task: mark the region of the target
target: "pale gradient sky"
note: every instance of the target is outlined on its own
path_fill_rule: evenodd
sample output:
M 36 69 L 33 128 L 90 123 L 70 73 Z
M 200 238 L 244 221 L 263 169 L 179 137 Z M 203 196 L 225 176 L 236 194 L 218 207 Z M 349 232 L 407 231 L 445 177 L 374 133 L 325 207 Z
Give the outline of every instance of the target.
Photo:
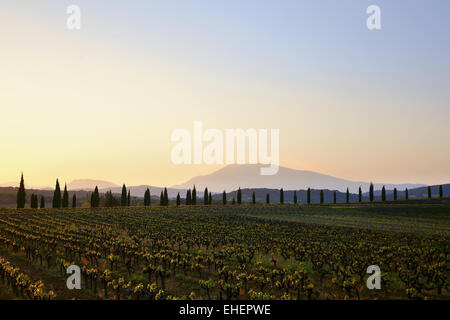
M 390 183 L 450 183 L 450 18 L 450 2 L 446 0 L 416 1 L 317 1 L 255 1 L 179 1 L 0 0 L 0 182 L 16 181 L 24 170 L 27 184 L 52 186 L 56 178 L 67 182 L 79 178 L 105 179 L 116 183 L 166 185 L 181 183 L 196 175 L 212 172 L 220 166 L 192 165 L 173 166 L 170 159 L 172 131 L 178 128 L 192 129 L 194 120 L 202 120 L 205 128 L 280 128 L 280 165 L 298 169 L 312 170 L 348 179 Z M 66 7 L 70 4 L 80 5 L 82 13 L 82 30 L 69 32 L 66 27 Z M 371 3 L 381 6 L 382 31 L 369 31 L 366 27 L 366 9 Z

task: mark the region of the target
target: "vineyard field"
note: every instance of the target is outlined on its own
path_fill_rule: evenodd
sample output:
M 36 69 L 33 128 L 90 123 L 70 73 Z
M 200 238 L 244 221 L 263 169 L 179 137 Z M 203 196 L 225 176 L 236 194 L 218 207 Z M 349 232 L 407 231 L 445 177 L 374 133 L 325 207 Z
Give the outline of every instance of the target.
M 450 203 L 432 204 L 350 203 L 334 205 L 314 205 L 270 204 L 171 206 L 59 209 L 0 209 L 0 299 L 128 299 L 147 300 L 170 299 L 443 299 L 450 299 L 449 283 L 450 265 Z M 70 264 L 81 267 L 81 290 L 70 290 L 66 288 L 67 268 Z M 377 264 L 381 271 L 381 290 L 369 290 L 366 285 L 367 267 Z

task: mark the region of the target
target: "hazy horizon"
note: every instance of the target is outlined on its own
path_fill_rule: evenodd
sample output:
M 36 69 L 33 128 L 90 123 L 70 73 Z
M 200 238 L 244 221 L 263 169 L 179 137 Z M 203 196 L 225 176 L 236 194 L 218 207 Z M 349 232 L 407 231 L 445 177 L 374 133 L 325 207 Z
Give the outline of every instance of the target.
M 226 165 L 174 165 L 170 158 L 172 131 L 178 128 L 192 130 L 193 120 L 202 120 L 206 128 L 280 128 L 280 165 L 293 169 L 314 171 L 349 180 L 400 183 L 442 184 L 450 182 L 450 89 L 450 18 L 450 1 L 410 1 L 406 3 L 382 0 L 366 1 L 230 1 L 223 3 L 200 0 L 185 2 L 142 1 L 122 2 L 77 0 L 75 4 L 81 7 L 82 30 L 69 31 L 66 27 L 68 1 L 17 1 L 0 3 L 0 70 L 1 137 L 0 182 L 19 181 L 22 170 L 27 184 L 53 187 L 57 177 L 61 183 L 83 178 L 106 180 L 119 184 L 169 186 L 183 183 L 195 176 L 209 174 Z M 380 5 L 382 14 L 382 30 L 370 31 L 366 28 L 366 8 L 372 4 Z

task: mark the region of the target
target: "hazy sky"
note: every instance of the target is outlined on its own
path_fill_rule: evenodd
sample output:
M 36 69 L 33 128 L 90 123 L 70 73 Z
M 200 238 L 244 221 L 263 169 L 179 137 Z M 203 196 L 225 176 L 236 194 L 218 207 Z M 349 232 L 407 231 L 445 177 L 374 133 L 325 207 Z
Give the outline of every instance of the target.
M 205 128 L 280 128 L 280 164 L 297 169 L 312 170 L 348 179 L 392 183 L 450 183 L 450 1 L 381 1 L 318 1 L 257 0 L 247 1 L 181 1 L 44 0 L 12 1 L 0 0 L 0 182 L 16 181 L 23 170 L 29 185 L 53 185 L 56 177 L 68 182 L 77 178 L 94 178 L 130 184 L 174 185 L 197 175 L 212 172 L 220 166 L 194 165 L 173 166 L 169 155 L 174 144 L 170 140 L 171 132 L 178 128 L 192 129 L 194 120 L 202 120 Z M 372 4 L 380 5 L 382 30 L 370 32 L 366 27 L 366 8 Z M 69 31 L 66 27 L 66 7 L 75 3 L 81 7 L 81 30 Z

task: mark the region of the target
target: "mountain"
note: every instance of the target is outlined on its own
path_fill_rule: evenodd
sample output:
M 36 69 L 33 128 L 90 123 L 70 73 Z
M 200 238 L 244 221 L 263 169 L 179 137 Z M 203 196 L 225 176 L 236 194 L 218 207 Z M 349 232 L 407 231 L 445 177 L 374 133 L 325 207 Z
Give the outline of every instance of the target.
M 361 185 L 364 192 L 369 189 L 370 182 L 364 182 L 347 180 L 311 171 L 300 170 L 296 170 L 284 167 L 280 167 L 277 175 L 267 176 L 260 175 L 260 168 L 264 165 L 229 165 L 210 174 L 201 176 L 195 177 L 184 183 L 179 185 L 172 186 L 172 188 L 183 189 L 191 188 L 194 184 L 198 190 L 203 190 L 206 186 L 210 191 L 217 192 L 221 192 L 224 190 L 232 190 L 248 188 L 263 188 L 276 189 L 283 188 L 286 190 L 294 190 L 311 188 L 316 189 L 327 189 L 345 192 L 348 186 L 350 192 L 356 193 Z M 413 188 L 425 186 L 424 184 L 410 184 L 406 183 L 398 184 L 389 184 L 378 183 L 374 184 L 374 189 L 381 189 L 384 184 L 387 189 L 397 188 L 398 189 Z
M 159 187 L 148 185 L 142 185 L 138 186 L 127 186 L 127 191 L 130 190 L 130 195 L 137 197 L 144 197 L 145 192 L 148 187 L 152 197 L 155 196 L 159 197 L 162 190 L 164 190 L 164 187 Z M 181 197 L 185 197 L 187 191 L 184 189 L 167 188 L 169 198 L 176 198 L 178 191 Z M 122 187 L 116 186 L 118 187 L 98 189 L 103 193 L 110 190 L 114 194 L 121 194 Z
M 95 189 L 96 185 L 99 189 L 115 188 L 120 186 L 111 182 L 101 180 L 85 179 L 76 179 L 78 180 L 74 180 L 67 184 L 68 191 L 69 190 L 91 190 Z M 64 187 L 63 185 L 62 188 Z

